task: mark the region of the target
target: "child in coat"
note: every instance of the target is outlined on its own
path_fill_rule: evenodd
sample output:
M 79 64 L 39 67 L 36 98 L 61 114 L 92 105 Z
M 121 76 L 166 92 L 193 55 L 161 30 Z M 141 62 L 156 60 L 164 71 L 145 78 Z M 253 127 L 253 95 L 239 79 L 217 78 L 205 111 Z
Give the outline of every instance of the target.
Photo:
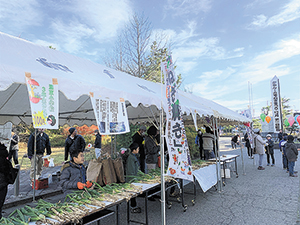
M 289 176 L 292 177 L 297 177 L 296 171 L 294 171 L 295 161 L 297 161 L 298 153 L 297 147 L 296 146 L 294 142 L 293 143 L 294 137 L 292 135 L 288 135 L 287 142 L 285 145 L 286 155 L 288 160 Z

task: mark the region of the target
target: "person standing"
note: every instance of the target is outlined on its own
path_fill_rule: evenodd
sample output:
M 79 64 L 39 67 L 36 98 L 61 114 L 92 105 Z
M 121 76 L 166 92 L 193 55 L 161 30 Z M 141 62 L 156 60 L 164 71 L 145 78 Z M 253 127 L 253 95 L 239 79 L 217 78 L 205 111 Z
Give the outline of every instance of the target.
M 139 147 L 139 156 L 140 168 L 143 173 L 145 173 L 145 167 L 146 165 L 145 160 L 145 156 L 144 143 L 143 145 L 145 134 L 146 128 L 143 124 L 139 129 L 132 137 L 132 141 L 133 143 L 137 143 Z
M 129 155 L 126 162 L 126 182 L 130 182 L 134 177 L 135 176 L 137 176 L 139 168 L 140 168 L 140 164 L 137 156 L 139 152 L 139 145 L 136 143 L 132 143 L 130 146 L 131 153 Z M 134 198 L 130 199 L 131 212 L 134 213 L 141 213 L 141 208 L 139 207 L 137 207 L 136 198 L 135 196 Z
M 254 140 L 256 152 L 259 156 L 259 165 L 257 169 L 259 170 L 263 170 L 265 169 L 262 165 L 263 161 L 263 157 L 265 153 L 264 148 L 264 146 L 266 143 L 263 139 L 260 134 L 260 130 L 257 130 L 254 135 Z
M 292 177 L 297 177 L 296 171 L 294 171 L 295 162 L 297 161 L 298 153 L 297 147 L 296 146 L 294 142 L 293 143 L 294 137 L 292 135 L 288 135 L 287 139 L 287 143 L 285 145 L 286 154 L 288 161 L 289 176 Z
M 215 137 L 213 133 L 209 127 L 206 127 L 205 131 L 207 132 L 202 135 L 203 144 L 204 156 L 205 161 L 206 160 L 208 160 L 212 158 L 215 158 L 214 149 L 214 139 Z
M 46 148 L 47 155 L 51 155 L 51 147 L 49 137 L 45 132 L 44 134 L 44 129 L 38 127 L 38 131 L 36 135 L 36 178 L 37 180 L 40 176 L 42 171 L 43 161 L 43 157 Z M 27 153 L 28 157 L 31 161 L 31 167 L 30 176 L 32 182 L 34 178 L 34 165 L 35 161 L 33 155 L 34 157 L 34 147 L 35 133 L 32 133 L 29 138 L 28 144 L 27 147 Z
M 253 153 L 250 142 L 247 131 L 244 136 L 245 141 L 245 145 L 247 149 L 248 155 L 249 158 L 253 158 Z
M 95 154 L 97 160 L 101 155 L 101 136 L 99 132 L 99 130 L 95 130 L 94 133 L 94 134 L 96 137 L 94 144 L 95 150 Z
M 160 143 L 159 145 L 156 139 L 156 135 L 158 134 L 158 131 L 156 127 L 152 125 L 152 126 L 148 128 L 147 132 L 148 136 L 145 137 L 145 155 L 147 167 L 147 169 L 148 173 L 151 169 L 156 169 L 156 167 L 158 160 L 158 153 L 160 150 Z
M 60 184 L 63 190 L 65 196 L 70 193 L 76 190 L 80 189 L 89 188 L 92 186 L 92 182 L 88 181 L 87 180 L 86 173 L 86 169 L 84 165 L 83 166 L 84 160 L 84 155 L 82 149 L 76 149 L 72 146 L 70 153 L 70 155 L 72 159 L 64 164 L 61 169 Z
M 2 217 L 2 208 L 4 204 L 5 198 L 6 197 L 8 184 L 9 184 L 7 175 L 9 170 L 10 170 L 10 167 L 12 167 L 11 162 L 7 160 L 8 154 L 8 152 L 6 147 L 4 144 L 0 143 L 0 220 Z
M 265 149 L 267 156 L 267 166 L 271 165 L 270 164 L 270 155 L 272 159 L 272 166 L 271 164 L 272 168 L 275 164 L 274 151 L 274 142 L 273 142 L 271 134 L 269 134 L 266 136 L 267 140 L 266 144 Z
M 18 148 L 19 136 L 18 137 L 17 132 L 12 132 L 12 134 L 10 146 L 8 158 L 8 160 L 12 161 L 11 160 L 13 157 L 14 163 L 15 165 L 19 164 L 18 161 L 18 156 L 19 146 Z
M 80 150 L 83 152 L 85 149 L 86 144 L 84 138 L 80 135 L 77 134 L 77 132 L 76 128 L 72 127 L 69 129 L 69 133 L 70 133 L 66 139 L 65 144 L 65 154 L 64 158 L 66 162 L 70 153 L 70 149 L 73 144 L 75 148 L 75 149 Z
M 238 141 L 238 139 L 239 135 L 237 133 L 236 135 L 232 137 L 231 142 L 232 149 L 236 149 Z
M 283 135 L 283 141 L 282 139 L 279 143 L 280 150 L 282 153 L 282 158 L 283 168 L 285 171 L 286 169 L 288 173 L 289 170 L 288 169 L 288 162 L 286 154 L 285 145 L 287 142 L 287 135 L 285 132 Z
M 283 134 L 281 129 L 278 134 L 279 143 L 283 138 Z
M 195 144 L 198 146 L 200 155 L 200 159 L 204 159 L 203 145 L 203 141 L 202 136 L 203 135 L 200 129 L 199 129 L 195 138 Z

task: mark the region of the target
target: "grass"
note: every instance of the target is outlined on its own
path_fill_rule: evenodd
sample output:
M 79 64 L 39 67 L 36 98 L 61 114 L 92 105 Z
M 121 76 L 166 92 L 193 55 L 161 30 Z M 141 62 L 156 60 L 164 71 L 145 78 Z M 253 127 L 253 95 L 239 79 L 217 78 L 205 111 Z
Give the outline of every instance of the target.
M 21 166 L 21 170 L 31 169 L 30 168 L 31 164 L 30 160 L 27 157 L 25 158 L 22 157 L 26 154 L 27 154 L 27 143 L 23 142 L 19 142 L 19 148 L 18 157 L 19 163 Z M 57 166 L 62 165 L 62 164 L 64 161 L 64 147 L 54 147 L 52 148 L 51 149 L 52 153 L 50 157 L 50 158 L 54 158 L 54 162 L 55 166 Z M 95 158 L 94 149 L 95 148 L 90 148 L 92 149 L 88 152 L 83 153 L 85 157 L 85 161 L 88 161 L 94 158 Z M 22 163 L 22 158 L 23 158 L 23 162 Z M 43 154 L 46 155 L 46 154 L 47 153 Z

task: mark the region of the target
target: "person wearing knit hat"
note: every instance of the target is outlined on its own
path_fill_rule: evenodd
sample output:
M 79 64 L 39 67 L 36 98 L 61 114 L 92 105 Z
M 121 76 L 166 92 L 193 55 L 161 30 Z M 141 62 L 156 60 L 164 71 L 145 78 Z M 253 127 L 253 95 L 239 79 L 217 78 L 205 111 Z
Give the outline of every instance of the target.
M 292 135 L 288 135 L 287 139 L 287 143 L 285 145 L 286 157 L 287 155 L 288 162 L 289 176 L 292 177 L 297 177 L 297 171 L 294 171 L 295 162 L 297 161 L 298 153 L 297 147 L 296 146 L 294 142 L 293 143 L 294 137 Z
M 86 143 L 83 137 L 82 136 L 77 134 L 77 132 L 76 128 L 72 127 L 69 129 L 69 133 L 70 133 L 66 139 L 65 144 L 65 153 L 64 158 L 66 162 L 68 159 L 69 153 L 71 156 L 71 153 L 70 153 L 72 149 L 75 150 L 79 150 L 84 151 L 85 149 Z
M 0 143 L 0 220 L 2 217 L 2 209 L 5 199 L 7 192 L 8 180 L 7 175 L 11 165 L 10 161 L 7 160 L 8 154 L 8 152 L 6 147 L 4 144 Z
M 265 151 L 267 155 L 267 166 L 271 165 L 270 164 L 270 155 L 272 159 L 272 166 L 271 164 L 272 168 L 275 164 L 274 151 L 274 143 L 272 139 L 272 135 L 271 134 L 267 134 L 269 135 L 266 135 L 267 140 L 265 148 Z

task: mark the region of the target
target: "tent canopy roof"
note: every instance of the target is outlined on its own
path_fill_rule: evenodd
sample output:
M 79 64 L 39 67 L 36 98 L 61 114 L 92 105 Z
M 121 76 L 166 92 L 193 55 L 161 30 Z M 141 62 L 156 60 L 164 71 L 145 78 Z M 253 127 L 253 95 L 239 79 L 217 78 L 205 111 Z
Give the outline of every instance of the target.
M 0 124 L 9 121 L 17 124 L 23 121 L 28 124 L 31 124 L 31 114 L 27 88 L 25 84 L 25 72 L 31 73 L 32 77 L 36 77 L 49 81 L 53 78 L 57 78 L 59 87 L 59 124 L 79 125 L 86 124 L 88 125 L 95 124 L 95 120 L 89 93 L 94 92 L 95 97 L 107 97 L 111 99 L 117 99 L 121 97 L 128 101 L 127 106 L 129 120 L 133 122 L 142 121 L 158 116 L 158 110 L 161 106 L 161 84 L 144 80 L 119 71 L 114 70 L 88 60 L 84 59 L 23 40 L 0 32 L 0 50 L 1 54 L 0 67 L 1 80 L 0 85 Z M 232 121 L 249 122 L 249 119 L 212 101 L 187 93 L 180 91 L 179 96 L 181 108 L 188 115 L 191 113 L 196 113 L 201 116 L 214 116 L 218 118 Z M 167 107 L 163 104 L 163 108 Z

